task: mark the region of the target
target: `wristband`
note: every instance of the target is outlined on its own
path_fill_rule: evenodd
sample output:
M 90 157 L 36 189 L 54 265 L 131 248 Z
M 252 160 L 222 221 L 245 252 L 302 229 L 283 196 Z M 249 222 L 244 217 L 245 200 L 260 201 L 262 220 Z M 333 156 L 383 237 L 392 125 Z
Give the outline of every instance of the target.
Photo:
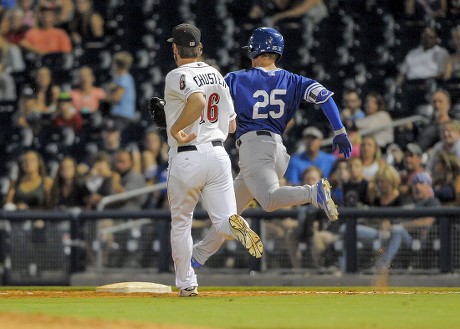
M 345 127 L 341 127 L 343 128 L 334 131 L 334 136 L 341 135 L 339 134 L 345 133 L 346 135 L 346 131 Z

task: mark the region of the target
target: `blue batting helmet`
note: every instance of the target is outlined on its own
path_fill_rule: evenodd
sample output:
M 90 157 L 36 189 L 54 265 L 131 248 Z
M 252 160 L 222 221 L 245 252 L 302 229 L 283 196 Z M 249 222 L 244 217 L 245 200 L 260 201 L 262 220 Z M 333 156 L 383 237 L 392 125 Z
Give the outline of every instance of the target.
M 278 61 L 281 57 L 284 49 L 284 40 L 282 35 L 276 29 L 267 27 L 262 27 L 255 29 L 251 34 L 247 46 L 243 47 L 243 48 L 248 50 L 248 56 L 251 60 L 263 53 L 275 53 L 280 55 Z

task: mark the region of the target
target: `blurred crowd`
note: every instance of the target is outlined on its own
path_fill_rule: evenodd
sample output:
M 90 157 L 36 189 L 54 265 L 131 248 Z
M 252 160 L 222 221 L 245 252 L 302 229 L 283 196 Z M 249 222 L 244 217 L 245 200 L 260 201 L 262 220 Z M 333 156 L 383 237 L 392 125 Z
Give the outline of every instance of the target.
M 204 60 L 220 68 L 222 73 L 248 66 L 241 48 L 252 28 L 263 25 L 274 26 L 285 36 L 286 47 L 280 66 L 317 80 L 333 92 L 354 147 L 351 159 L 346 160 L 330 148 L 328 124 L 325 117 L 311 105 L 304 104 L 284 136 L 291 158 L 284 185 L 315 184 L 322 176 L 330 179 L 337 205 L 349 207 L 373 207 L 384 206 L 417 207 L 460 204 L 460 2 L 452 0 L 391 0 L 215 1 L 214 15 L 206 15 L 200 8 L 201 1 L 141 1 L 137 2 L 77 0 L 13 0 L 0 2 L 0 162 L 1 202 L 6 210 L 79 208 L 95 209 L 103 197 L 166 181 L 167 149 L 164 132 L 151 126 L 145 104 L 150 95 L 162 96 L 165 74 L 174 64 L 166 39 L 172 26 L 183 21 L 192 21 L 203 30 Z M 287 241 L 290 266 L 305 266 L 305 256 L 317 266 L 328 264 L 331 250 L 344 236 L 344 222 L 328 223 L 314 207 L 302 207 L 298 218 L 268 223 L 268 236 Z M 422 247 L 435 238 L 435 218 L 418 218 L 413 220 L 393 219 L 378 221 L 360 220 L 357 233 L 359 242 L 381 251 L 374 266 L 388 269 L 400 249 Z M 161 208 L 168 206 L 164 190 L 110 205 L 118 209 Z M 232 157 L 234 172 L 239 170 L 234 138 L 230 136 L 225 145 Z M 344 254 L 331 260 L 344 269 Z

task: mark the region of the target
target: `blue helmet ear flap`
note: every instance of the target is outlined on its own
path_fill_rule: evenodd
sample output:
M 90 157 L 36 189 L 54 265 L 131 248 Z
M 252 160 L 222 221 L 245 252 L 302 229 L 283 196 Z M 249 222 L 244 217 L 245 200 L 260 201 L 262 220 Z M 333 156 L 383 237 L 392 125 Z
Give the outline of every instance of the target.
M 251 34 L 247 46 L 242 48 L 247 49 L 248 53 L 247 55 L 251 60 L 263 53 L 275 53 L 279 55 L 278 60 L 280 59 L 283 53 L 284 47 L 284 38 L 276 29 L 267 27 L 256 28 Z

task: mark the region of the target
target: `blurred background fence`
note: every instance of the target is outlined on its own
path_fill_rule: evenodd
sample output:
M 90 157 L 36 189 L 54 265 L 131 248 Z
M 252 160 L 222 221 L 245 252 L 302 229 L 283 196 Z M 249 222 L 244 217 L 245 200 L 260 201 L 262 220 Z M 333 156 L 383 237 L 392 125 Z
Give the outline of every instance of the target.
M 361 274 L 377 272 L 376 261 L 386 247 L 391 234 L 379 229 L 378 237 L 364 241 L 355 227 L 365 217 L 368 224 L 378 226 L 384 218 L 395 222 L 403 218 L 436 217 L 436 222 L 428 233 L 412 234 L 413 238 L 410 245 L 401 245 L 392 263 L 391 271 L 396 273 L 427 274 L 456 273 L 460 268 L 460 207 L 440 208 L 407 209 L 397 208 L 341 208 L 337 231 L 328 231 L 313 225 L 311 238 L 302 239 L 299 226 L 305 213 L 302 207 L 268 213 L 259 209 L 248 209 L 244 214 L 254 229 L 260 233 L 265 245 L 265 254 L 261 260 L 255 260 L 235 241 L 227 241 L 215 256 L 210 258 L 205 265 L 209 272 L 238 269 L 265 272 L 294 269 L 320 274 L 336 271 Z M 39 212 L 17 211 L 0 211 L 0 277 L 2 285 L 68 285 L 72 274 L 86 272 L 101 273 L 109 269 L 122 272 L 128 269 L 161 273 L 173 271 L 169 242 L 170 214 L 168 210 L 116 211 L 111 210 L 97 211 L 83 211 L 74 209 L 65 211 Z M 195 211 L 192 233 L 195 241 L 203 237 L 210 225 L 206 210 L 200 209 Z

